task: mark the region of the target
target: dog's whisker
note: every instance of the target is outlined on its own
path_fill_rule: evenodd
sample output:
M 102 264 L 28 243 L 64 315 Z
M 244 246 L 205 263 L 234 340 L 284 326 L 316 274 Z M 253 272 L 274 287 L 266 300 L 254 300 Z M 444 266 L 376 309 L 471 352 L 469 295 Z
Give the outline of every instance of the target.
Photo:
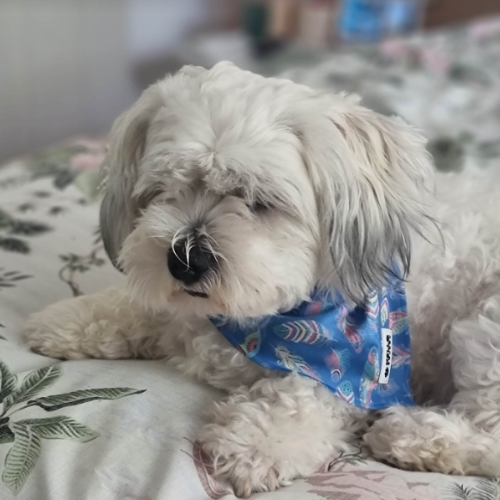
M 182 262 L 184 262 L 179 256 L 176 249 L 178 241 L 180 240 L 183 230 L 181 227 L 174 235 L 172 239 L 171 245 L 171 249 L 173 253 L 178 260 Z M 189 265 L 186 266 L 189 267 Z
M 175 233 L 172 239 L 172 247 L 174 247 L 177 243 L 179 239 L 180 239 L 183 232 L 184 231 L 182 227 L 175 232 Z
M 190 254 L 191 250 L 193 247 L 193 239 L 192 235 L 188 235 L 188 236 L 185 243 L 185 247 L 186 261 L 185 263 L 188 268 L 190 267 Z
M 219 263 L 219 259 L 226 261 L 227 261 L 226 257 L 220 252 L 214 249 L 214 247 L 211 241 L 205 240 L 203 244 L 207 250 L 214 258 L 217 263 Z M 211 239 L 214 241 L 216 240 Z
M 203 236 L 205 236 L 207 240 L 209 240 L 212 244 L 217 245 L 217 244 L 216 240 L 208 233 L 209 232 L 203 231 Z

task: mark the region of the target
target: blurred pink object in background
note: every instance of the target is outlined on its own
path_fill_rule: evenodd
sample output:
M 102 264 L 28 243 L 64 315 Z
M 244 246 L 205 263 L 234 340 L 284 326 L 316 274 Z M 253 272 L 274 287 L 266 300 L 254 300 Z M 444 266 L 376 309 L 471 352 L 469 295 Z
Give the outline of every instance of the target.
M 408 58 L 414 54 L 414 49 L 405 42 L 399 39 L 388 39 L 390 40 L 383 41 L 380 46 L 380 51 L 381 55 L 389 59 L 401 59 Z
M 446 75 L 449 71 L 451 66 L 451 61 L 442 53 L 436 50 L 428 49 L 424 49 L 420 54 L 420 61 L 426 68 L 432 72 L 442 75 Z
M 72 170 L 85 170 L 98 171 L 100 168 L 104 160 L 104 154 L 100 153 L 83 153 L 72 156 L 70 164 Z

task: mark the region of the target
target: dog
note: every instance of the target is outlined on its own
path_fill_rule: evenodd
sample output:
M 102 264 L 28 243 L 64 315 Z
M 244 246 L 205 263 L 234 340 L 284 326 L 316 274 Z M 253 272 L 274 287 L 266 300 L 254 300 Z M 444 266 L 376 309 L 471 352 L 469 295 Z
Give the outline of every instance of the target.
M 239 497 L 276 489 L 299 477 L 308 477 L 334 455 L 349 448 L 360 436 L 372 456 L 405 469 L 500 477 L 500 273 L 499 175 L 482 173 L 436 174 L 422 135 L 399 118 L 382 116 L 361 106 L 357 97 L 318 91 L 283 79 L 265 78 L 222 62 L 209 69 L 189 66 L 148 88 L 135 105 L 118 119 L 112 129 L 105 166 L 101 221 L 102 236 L 110 259 L 127 276 L 127 286 L 59 302 L 29 318 L 25 334 L 28 347 L 42 354 L 63 359 L 102 358 L 166 358 L 180 370 L 227 392 L 227 399 L 214 405 L 198 440 L 211 461 L 216 475 L 229 481 Z M 363 305 L 368 294 L 385 286 L 394 264 L 405 279 L 411 337 L 412 394 L 418 406 L 392 406 L 375 414 L 344 401 L 314 378 L 272 370 L 257 364 L 226 340 L 210 319 L 221 316 L 242 324 L 251 319 L 274 316 L 309 300 L 314 289 L 341 293 L 347 304 Z

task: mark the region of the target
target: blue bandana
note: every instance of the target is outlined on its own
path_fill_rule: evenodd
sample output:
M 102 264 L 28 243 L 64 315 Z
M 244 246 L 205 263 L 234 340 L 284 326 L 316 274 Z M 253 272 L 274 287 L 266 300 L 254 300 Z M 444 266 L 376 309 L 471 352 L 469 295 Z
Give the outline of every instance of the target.
M 293 371 L 319 381 L 345 401 L 358 407 L 370 409 L 381 409 L 396 405 L 415 406 L 410 387 L 411 360 L 410 355 L 410 340 L 405 289 L 401 280 L 392 280 L 388 286 L 369 295 L 365 307 L 349 308 L 340 294 L 333 295 L 325 292 L 315 292 L 309 301 L 286 313 L 268 317 L 241 326 L 222 318 L 212 318 L 212 322 L 230 343 L 244 353 L 248 358 L 267 369 L 289 372 Z

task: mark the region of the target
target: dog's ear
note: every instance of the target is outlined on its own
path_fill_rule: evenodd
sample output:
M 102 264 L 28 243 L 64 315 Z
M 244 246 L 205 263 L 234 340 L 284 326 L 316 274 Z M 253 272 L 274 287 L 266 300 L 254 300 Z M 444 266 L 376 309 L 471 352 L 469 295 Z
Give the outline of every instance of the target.
M 322 228 L 324 253 L 321 258 L 322 286 L 341 287 L 345 294 L 359 304 L 369 290 L 386 284 L 388 275 L 396 273 L 403 279 L 407 274 L 411 263 L 411 232 L 421 233 L 430 220 L 426 203 L 432 187 L 433 169 L 431 158 L 425 148 L 425 139 L 401 119 L 383 116 L 360 106 L 357 97 L 317 95 L 316 114 L 303 121 L 300 133 L 316 192 Z
M 100 224 L 103 241 L 107 254 L 115 266 L 124 240 L 132 230 L 134 220 L 138 215 L 139 210 L 138 201 L 133 193 L 138 174 L 138 165 L 144 153 L 147 131 L 152 117 L 159 104 L 159 96 L 156 86 L 152 86 L 144 92 L 140 99 L 127 111 L 122 114 L 115 122 L 110 133 L 109 148 L 102 170 L 103 180 L 103 196 L 100 212 Z

